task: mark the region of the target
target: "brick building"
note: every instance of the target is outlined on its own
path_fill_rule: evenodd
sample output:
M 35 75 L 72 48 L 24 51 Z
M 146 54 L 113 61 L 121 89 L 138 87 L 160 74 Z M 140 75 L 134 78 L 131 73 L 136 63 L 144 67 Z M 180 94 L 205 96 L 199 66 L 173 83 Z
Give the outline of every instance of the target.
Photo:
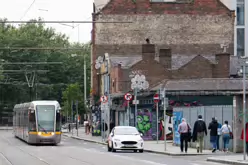
M 119 0 L 112 0 L 108 1 L 104 1 L 105 5 L 93 15 L 93 21 L 112 21 L 133 22 L 131 23 L 93 23 L 92 38 L 92 64 L 98 56 L 104 55 L 106 52 L 110 54 L 112 61 L 117 65 L 121 63 L 126 68 L 132 66 L 132 71 L 121 73 L 125 76 L 119 81 L 121 86 L 116 88 L 125 90 L 129 80 L 124 78 L 133 71 L 137 71 L 141 70 L 146 74 L 150 74 L 149 81 L 150 85 L 154 85 L 161 80 L 168 78 L 178 79 L 187 77 L 190 78 L 228 77 L 226 73 L 222 73 L 227 69 L 212 69 L 213 66 L 218 67 L 218 65 L 214 65 L 215 61 L 215 57 L 219 58 L 224 55 L 214 55 L 223 53 L 223 44 L 226 45 L 227 52 L 232 55 L 233 53 L 234 19 L 230 10 L 219 0 L 178 0 L 169 3 L 165 2 L 155 2 L 148 0 L 127 0 L 123 1 Z M 151 44 L 155 44 L 155 51 L 153 49 L 144 56 L 145 60 L 141 61 L 142 57 L 142 49 L 141 45 L 145 43 L 147 38 L 150 40 Z M 92 66 L 92 86 L 93 90 L 98 92 L 98 87 L 96 69 Z M 147 62 L 154 67 L 155 71 L 146 69 Z M 155 56 L 157 60 L 150 60 Z M 195 70 L 196 67 L 203 71 Z M 93 93 L 97 96 L 97 92 Z

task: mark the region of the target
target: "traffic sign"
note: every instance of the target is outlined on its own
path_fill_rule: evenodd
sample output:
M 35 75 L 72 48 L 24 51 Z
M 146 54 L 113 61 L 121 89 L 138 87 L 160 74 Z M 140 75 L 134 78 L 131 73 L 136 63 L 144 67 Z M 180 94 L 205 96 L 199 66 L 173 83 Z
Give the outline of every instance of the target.
M 155 103 L 158 103 L 159 101 L 159 94 L 155 94 L 153 98 Z
M 128 101 L 132 100 L 132 95 L 130 93 L 126 93 L 124 96 L 124 98 L 127 102 Z
M 101 96 L 100 100 L 102 103 L 106 103 L 108 101 L 108 97 L 104 95 L 102 96 Z

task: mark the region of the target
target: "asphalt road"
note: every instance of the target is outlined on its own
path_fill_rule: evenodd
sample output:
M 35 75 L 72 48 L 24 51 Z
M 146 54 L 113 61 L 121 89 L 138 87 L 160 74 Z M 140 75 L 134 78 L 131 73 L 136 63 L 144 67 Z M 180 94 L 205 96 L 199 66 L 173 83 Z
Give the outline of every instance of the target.
M 25 143 L 18 139 L 13 136 L 12 131 L 0 131 L 0 165 L 69 165 L 67 164 L 74 165 L 127 165 L 175 165 L 179 164 L 188 165 L 218 165 L 217 163 L 209 162 L 205 162 L 206 156 L 187 156 L 175 157 L 163 155 L 148 153 L 119 152 L 115 153 L 107 152 L 106 146 L 98 144 L 91 143 L 80 140 L 78 140 L 63 136 L 62 142 L 57 146 L 32 146 Z

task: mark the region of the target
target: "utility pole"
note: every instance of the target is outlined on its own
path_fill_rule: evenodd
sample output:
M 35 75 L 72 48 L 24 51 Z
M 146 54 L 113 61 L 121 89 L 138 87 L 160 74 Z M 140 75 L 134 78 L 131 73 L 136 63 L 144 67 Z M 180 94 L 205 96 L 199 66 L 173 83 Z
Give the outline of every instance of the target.
M 78 131 L 79 125 L 78 121 L 79 117 L 78 110 L 78 100 L 76 100 L 76 110 L 77 116 L 76 121 L 77 135 L 78 137 Z

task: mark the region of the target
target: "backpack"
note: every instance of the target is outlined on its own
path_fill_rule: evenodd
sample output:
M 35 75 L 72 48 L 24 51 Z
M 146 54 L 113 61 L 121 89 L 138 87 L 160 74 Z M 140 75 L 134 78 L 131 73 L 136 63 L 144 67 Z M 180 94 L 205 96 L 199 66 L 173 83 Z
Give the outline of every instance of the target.
M 204 132 L 205 131 L 204 122 L 200 120 L 197 122 L 197 132 Z

